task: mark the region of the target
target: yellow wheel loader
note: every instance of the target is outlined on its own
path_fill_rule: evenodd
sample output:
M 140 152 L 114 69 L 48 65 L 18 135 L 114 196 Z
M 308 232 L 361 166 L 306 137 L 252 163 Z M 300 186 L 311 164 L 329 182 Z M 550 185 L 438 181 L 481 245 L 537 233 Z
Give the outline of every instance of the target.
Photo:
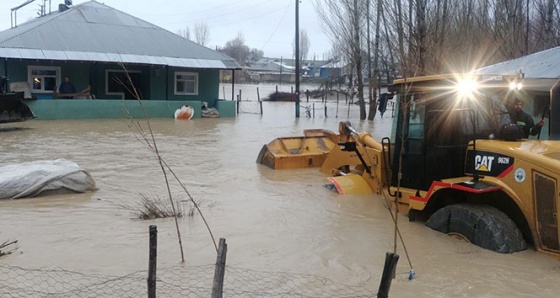
M 431 228 L 496 252 L 509 253 L 525 249 L 532 243 L 537 250 L 560 256 L 558 204 L 560 172 L 560 112 L 560 85 L 551 89 L 551 105 L 546 108 L 549 134 L 541 139 L 525 139 L 518 124 L 512 124 L 506 100 L 516 97 L 519 76 L 463 74 L 429 76 L 395 80 L 392 90 L 397 96 L 398 111 L 393 128 L 393 142 L 388 138 L 378 141 L 366 132 L 357 133 L 348 122 L 341 125 L 350 137 L 331 150 L 321 167 L 321 171 L 334 176 L 328 178 L 341 194 L 376 193 L 388 197 L 400 211 L 407 212 L 410 220 L 423 220 Z M 348 159 L 350 152 L 356 158 Z
M 5 123 L 27 121 L 36 117 L 24 101 L 24 92 L 7 92 L 8 88 L 8 80 L 5 76 L 0 76 L 0 124 Z

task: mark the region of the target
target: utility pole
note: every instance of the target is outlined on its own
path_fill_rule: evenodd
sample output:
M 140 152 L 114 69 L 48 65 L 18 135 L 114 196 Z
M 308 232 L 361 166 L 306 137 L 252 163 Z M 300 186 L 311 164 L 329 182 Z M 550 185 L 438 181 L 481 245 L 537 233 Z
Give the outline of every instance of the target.
M 300 48 L 299 41 L 299 1 L 301 0 L 296 0 L 295 9 L 295 61 L 295 97 L 296 95 L 295 102 L 295 114 L 296 118 L 300 118 L 300 100 L 299 96 L 300 94 L 299 85 L 300 61 L 299 46 Z
M 281 87 L 282 81 L 282 74 L 283 62 L 283 58 L 281 55 L 280 68 L 279 84 Z

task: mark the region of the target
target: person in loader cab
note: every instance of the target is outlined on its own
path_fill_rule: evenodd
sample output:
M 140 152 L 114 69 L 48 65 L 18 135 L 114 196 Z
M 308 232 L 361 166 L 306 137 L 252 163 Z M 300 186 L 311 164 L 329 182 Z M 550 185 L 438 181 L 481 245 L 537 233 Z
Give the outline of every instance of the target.
M 534 136 L 538 134 L 545 122 L 542 120 L 535 124 L 532 116 L 527 113 L 523 110 L 523 101 L 520 99 L 515 99 L 514 103 L 513 110 L 510 116 L 513 124 L 517 124 L 522 129 L 523 133 L 523 138 L 528 138 L 529 135 Z

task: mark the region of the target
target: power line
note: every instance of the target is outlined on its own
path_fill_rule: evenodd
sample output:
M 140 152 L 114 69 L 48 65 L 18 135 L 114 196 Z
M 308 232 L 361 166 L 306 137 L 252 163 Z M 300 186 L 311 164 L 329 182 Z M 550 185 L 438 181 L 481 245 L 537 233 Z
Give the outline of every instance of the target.
M 268 43 L 272 38 L 275 34 L 286 16 L 289 9 L 291 5 L 292 1 L 293 0 L 290 0 L 290 1 L 285 9 L 284 15 L 282 17 L 278 23 L 276 27 L 270 36 L 265 43 L 261 48 L 261 52 L 262 50 L 264 53 L 264 49 Z M 295 0 L 298 1 L 300 0 Z
M 271 14 L 273 14 L 281 10 L 282 9 L 277 9 L 279 10 L 274 10 L 251 17 L 245 17 L 241 20 L 237 21 L 238 20 L 225 23 L 220 23 L 212 25 L 212 27 L 219 27 L 227 25 L 229 25 L 237 23 L 242 23 L 248 20 L 256 19 L 257 18 Z M 284 18 L 285 14 L 284 15 L 282 18 L 282 19 Z
M 187 22 L 186 23 L 191 23 L 206 22 L 207 20 L 218 19 L 222 19 L 227 16 L 234 15 L 238 15 L 240 11 L 241 12 L 244 12 L 253 8 L 264 5 L 269 4 L 266 2 L 262 2 L 255 5 L 247 7 L 240 7 L 239 9 L 233 10 L 229 10 L 229 11 L 213 15 L 208 15 L 200 16 L 196 19 L 192 19 Z M 158 22 L 161 24 L 178 24 L 185 23 L 184 21 L 179 21 L 175 22 Z M 263 15 L 264 14 L 259 12 L 257 16 Z M 196 14 L 199 15 L 199 13 Z
M 208 8 L 197 10 L 189 10 L 187 14 L 191 14 L 198 15 L 204 12 L 214 10 L 221 10 L 229 6 L 238 4 L 238 3 L 247 1 L 249 0 L 237 0 L 239 1 L 229 2 L 222 5 L 216 6 L 215 6 Z M 171 13 L 159 14 L 161 13 L 155 14 L 148 14 L 144 16 L 147 16 L 165 17 L 176 16 L 183 16 L 186 14 L 183 12 L 174 12 L 176 13 Z

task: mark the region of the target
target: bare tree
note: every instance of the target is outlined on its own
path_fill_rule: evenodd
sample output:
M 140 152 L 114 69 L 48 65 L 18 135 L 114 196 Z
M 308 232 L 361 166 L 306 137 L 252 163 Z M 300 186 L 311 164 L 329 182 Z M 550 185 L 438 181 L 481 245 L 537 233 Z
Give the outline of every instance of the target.
M 183 37 L 189 40 L 191 40 L 191 36 L 190 29 L 189 27 L 186 27 L 182 29 L 179 29 L 177 33 L 178 35 Z
M 416 18 L 415 43 L 417 51 L 417 56 L 418 74 L 422 75 L 426 74 L 426 66 L 427 38 L 426 11 L 427 0 L 416 0 Z
M 544 44 L 547 48 L 551 47 L 555 45 L 553 33 L 554 23 L 553 15 L 554 13 L 554 0 L 548 0 L 547 2 L 546 13 L 544 23 L 544 31 L 545 39 Z
M 301 59 L 302 61 L 306 60 L 309 52 L 310 46 L 311 44 L 308 36 L 305 30 L 301 30 L 300 33 L 300 51 Z
M 406 77 L 438 73 L 467 72 L 491 64 L 551 48 L 560 45 L 560 30 L 555 28 L 560 22 L 560 0 L 470 0 L 466 1 L 444 0 L 314 0 L 314 5 L 334 48 L 338 48 L 341 54 L 339 58 L 353 69 L 346 73 L 350 81 L 349 89 L 354 84 L 358 85 L 358 92 L 362 91 L 361 85 L 362 64 L 368 68 L 368 76 L 370 80 L 370 107 L 368 120 L 375 116 L 375 97 L 371 92 L 376 76 L 385 72 L 388 81 L 397 76 Z M 374 37 L 370 38 L 370 28 L 376 32 Z M 363 101 L 363 94 L 358 93 L 358 100 Z M 375 64 L 371 71 L 371 63 Z M 364 62 L 367 56 L 368 64 Z
M 238 64 L 244 65 L 246 64 L 246 60 L 250 52 L 249 46 L 245 45 L 244 35 L 239 31 L 237 37 L 232 40 L 226 42 L 226 45 L 219 51 L 237 60 Z
M 368 116 L 368 120 L 373 120 L 376 114 L 377 100 L 376 96 L 377 92 L 372 92 L 381 87 L 377 83 L 377 76 L 380 76 L 380 69 L 379 65 L 380 59 L 380 41 L 381 37 L 380 33 L 381 29 L 381 22 L 383 7 L 383 1 L 378 0 L 376 12 L 375 25 L 375 37 L 374 58 L 374 62 L 373 73 L 371 73 L 371 65 L 369 68 L 369 88 L 370 108 Z M 370 11 L 369 8 L 369 0 L 368 2 L 368 20 L 369 18 Z M 369 31 L 368 29 L 368 52 L 369 50 Z M 370 66 L 372 61 L 369 61 Z M 370 56 L 368 53 L 368 57 Z M 375 86 L 375 88 L 371 87 Z M 368 24 L 369 26 L 369 19 Z
M 363 76 L 361 42 L 361 33 L 360 28 L 361 18 L 364 16 L 361 12 L 365 11 L 359 7 L 358 0 L 354 0 L 354 4 L 352 8 L 352 12 L 353 36 L 353 42 L 351 45 L 353 55 L 352 56 L 355 62 L 356 71 L 357 79 L 358 97 L 360 109 L 360 119 L 362 120 L 366 119 L 366 115 L 365 104 L 363 93 Z
M 320 17 L 325 25 L 325 32 L 344 54 L 351 67 L 352 71 L 356 76 L 357 94 L 360 107 L 360 119 L 365 120 L 366 116 L 365 103 L 363 94 L 362 43 L 362 32 L 361 28 L 365 18 L 365 2 L 361 0 L 316 0 L 315 7 Z M 350 87 L 354 85 L 352 73 L 349 73 Z
M 264 52 L 261 50 L 254 48 L 249 51 L 246 61 L 247 59 L 247 62 L 256 62 L 264 57 Z
M 197 43 L 203 46 L 207 46 L 206 45 L 210 40 L 210 34 L 209 29 L 206 23 L 202 22 L 201 23 L 197 23 L 194 28 L 194 32 L 195 38 Z

